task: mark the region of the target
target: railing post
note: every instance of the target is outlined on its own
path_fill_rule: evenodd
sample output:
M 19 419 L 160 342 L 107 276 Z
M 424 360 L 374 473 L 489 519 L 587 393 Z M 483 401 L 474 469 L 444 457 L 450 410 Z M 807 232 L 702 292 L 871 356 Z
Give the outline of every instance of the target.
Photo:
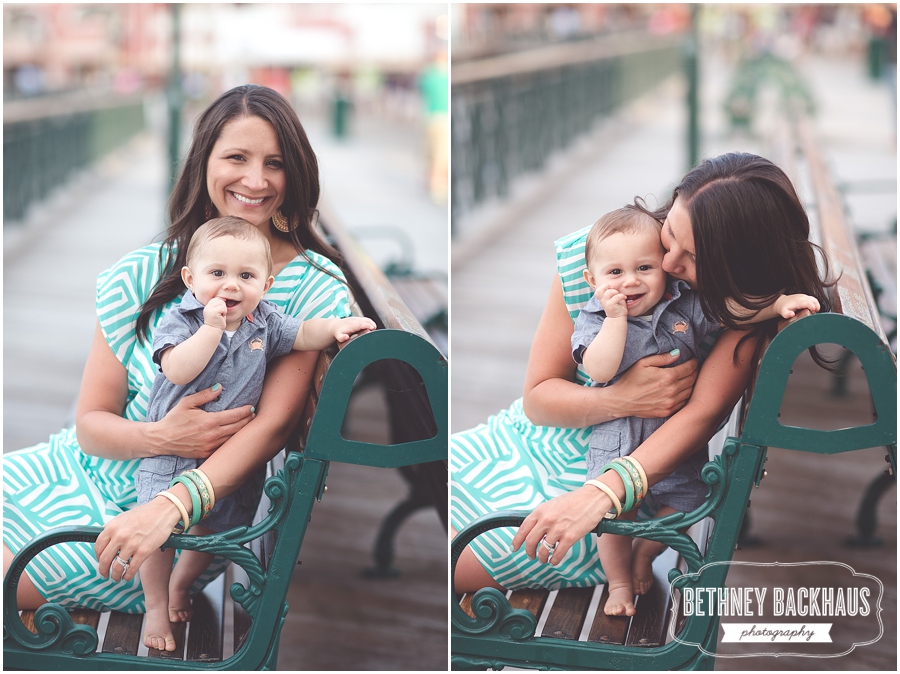
M 697 163 L 699 159 L 699 74 L 698 70 L 699 64 L 699 45 L 697 21 L 698 11 L 698 5 L 691 4 L 691 21 L 689 35 L 685 43 L 685 69 L 687 80 L 687 104 L 688 112 L 687 121 L 688 125 L 687 132 L 687 144 L 688 170 L 692 169 Z
M 168 90 L 169 134 L 169 144 L 168 148 L 169 162 L 169 193 L 173 189 L 177 177 L 180 154 L 180 131 L 182 107 L 180 58 L 181 44 L 181 7 L 179 3 L 170 4 L 172 20 L 172 59 Z

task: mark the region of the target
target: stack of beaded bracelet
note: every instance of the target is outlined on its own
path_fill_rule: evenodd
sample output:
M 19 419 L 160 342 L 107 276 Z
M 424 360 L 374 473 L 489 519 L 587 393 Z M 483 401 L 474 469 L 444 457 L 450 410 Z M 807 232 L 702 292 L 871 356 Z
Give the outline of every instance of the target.
M 172 501 L 182 516 L 181 522 L 172 531 L 177 534 L 184 533 L 210 514 L 215 504 L 215 494 L 211 483 L 206 475 L 198 469 L 191 469 L 183 473 L 172 480 L 170 487 L 181 484 L 187 489 L 192 505 L 191 515 L 188 517 L 186 505 L 172 492 L 164 491 L 159 494 Z
M 629 455 L 614 460 L 602 467 L 601 474 L 611 470 L 618 474 L 622 480 L 625 490 L 625 503 L 623 504 L 611 488 L 598 480 L 588 480 L 585 484 L 590 484 L 600 489 L 609 496 L 615 508 L 605 514 L 603 518 L 614 519 L 622 514 L 640 506 L 646 496 L 649 486 L 644 469 L 638 461 Z

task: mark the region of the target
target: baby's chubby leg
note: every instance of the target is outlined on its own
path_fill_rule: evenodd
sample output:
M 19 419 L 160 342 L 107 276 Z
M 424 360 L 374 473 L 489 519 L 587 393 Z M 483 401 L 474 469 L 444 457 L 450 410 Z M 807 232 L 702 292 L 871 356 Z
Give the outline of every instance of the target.
M 190 588 L 200 575 L 206 570 L 213 558 L 213 554 L 190 550 L 182 550 L 177 563 L 171 573 L 171 578 L 168 585 L 168 619 L 172 622 L 188 622 L 192 617 L 192 612 L 190 594 Z M 208 528 L 197 525 L 190 529 L 192 535 L 206 535 L 212 533 Z
M 632 537 L 604 533 L 598 539 L 598 546 L 599 556 L 603 570 L 607 577 L 608 595 L 604 610 L 607 615 L 617 615 L 632 616 L 636 611 L 633 601 L 634 597 L 634 589 L 632 583 Z M 635 519 L 635 512 L 623 514 L 620 519 Z
M 143 640 L 145 647 L 174 652 L 176 645 L 169 618 L 169 585 L 175 549 L 168 550 L 155 552 L 146 559 L 140 569 L 140 577 L 145 596 L 146 612 Z
M 653 585 L 653 575 L 652 564 L 655 559 L 667 546 L 663 543 L 642 538 L 633 538 L 632 567 L 633 587 L 636 594 L 641 595 L 646 594 Z M 655 519 L 677 512 L 674 508 L 665 505 L 658 507 Z

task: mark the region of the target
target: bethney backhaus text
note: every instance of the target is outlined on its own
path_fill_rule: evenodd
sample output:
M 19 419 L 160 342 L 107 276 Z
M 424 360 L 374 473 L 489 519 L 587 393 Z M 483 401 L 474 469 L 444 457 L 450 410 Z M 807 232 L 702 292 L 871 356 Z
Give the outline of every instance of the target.
M 710 616 L 792 617 L 803 616 L 821 616 L 825 617 L 848 616 L 867 616 L 871 610 L 868 601 L 870 594 L 869 588 L 801 587 L 797 588 L 696 588 L 685 587 L 681 589 L 685 615 Z

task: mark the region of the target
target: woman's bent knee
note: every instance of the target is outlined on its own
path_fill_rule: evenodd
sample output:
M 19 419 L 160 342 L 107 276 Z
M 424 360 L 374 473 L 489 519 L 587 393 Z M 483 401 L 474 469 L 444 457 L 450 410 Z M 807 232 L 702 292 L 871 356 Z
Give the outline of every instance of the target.
M 490 587 L 505 591 L 503 587 L 492 577 L 477 559 L 471 548 L 466 548 L 461 555 L 456 566 L 454 580 L 454 588 L 457 593 L 473 592 L 485 587 Z
M 17 605 L 20 610 L 33 610 L 46 603 L 46 599 L 37 589 L 27 574 L 23 573 L 20 577 L 17 592 Z M 14 555 L 5 543 L 3 545 L 3 556 L 4 578 L 11 567 Z

